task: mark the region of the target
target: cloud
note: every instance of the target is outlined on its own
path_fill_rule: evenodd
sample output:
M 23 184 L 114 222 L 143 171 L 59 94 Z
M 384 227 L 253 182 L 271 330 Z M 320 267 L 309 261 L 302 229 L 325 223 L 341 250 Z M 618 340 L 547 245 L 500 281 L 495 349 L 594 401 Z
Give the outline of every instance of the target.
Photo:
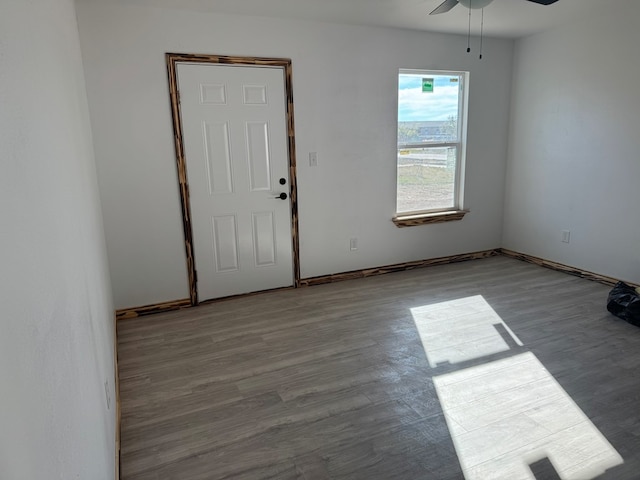
M 410 75 L 399 75 L 398 121 L 438 121 L 447 120 L 450 116 L 457 117 L 458 113 L 458 84 L 449 82 L 450 76 L 423 76 L 435 79 L 434 92 L 423 92 L 421 84 L 422 76 Z

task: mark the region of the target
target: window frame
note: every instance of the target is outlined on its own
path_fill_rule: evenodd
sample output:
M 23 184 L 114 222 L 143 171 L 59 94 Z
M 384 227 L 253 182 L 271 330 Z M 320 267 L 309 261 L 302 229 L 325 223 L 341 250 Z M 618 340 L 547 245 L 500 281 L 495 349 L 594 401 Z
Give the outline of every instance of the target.
M 468 211 L 463 209 L 464 191 L 464 174 L 466 157 L 469 71 L 438 70 L 428 69 L 411 69 L 399 68 L 397 79 L 397 94 L 399 94 L 400 75 L 419 75 L 424 77 L 433 76 L 453 76 L 458 77 L 458 106 L 457 141 L 438 142 L 434 141 L 415 143 L 398 143 L 398 130 L 401 122 L 396 118 L 396 200 L 394 222 L 398 227 L 413 226 L 428 223 L 436 223 L 455 220 L 461 220 Z M 444 208 L 428 209 L 409 211 L 398 211 L 398 156 L 401 149 L 431 148 L 446 148 L 455 146 L 456 164 L 454 179 L 453 206 Z

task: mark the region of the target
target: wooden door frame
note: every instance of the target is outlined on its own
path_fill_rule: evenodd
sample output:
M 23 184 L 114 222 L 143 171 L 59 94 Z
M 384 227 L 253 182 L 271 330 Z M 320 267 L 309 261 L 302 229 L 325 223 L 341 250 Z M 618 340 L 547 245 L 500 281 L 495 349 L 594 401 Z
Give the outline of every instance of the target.
M 300 287 L 300 275 L 296 168 L 294 114 L 292 79 L 292 63 L 290 59 L 190 54 L 166 53 L 165 57 L 167 66 L 177 168 L 182 214 L 190 300 L 192 306 L 198 305 L 197 276 L 195 257 L 193 247 L 193 234 L 186 160 L 184 153 L 183 130 L 177 80 L 177 63 L 207 64 L 218 64 L 242 66 L 266 66 L 282 68 L 284 73 L 285 99 L 289 163 L 291 222 L 291 232 L 293 263 L 294 287 Z

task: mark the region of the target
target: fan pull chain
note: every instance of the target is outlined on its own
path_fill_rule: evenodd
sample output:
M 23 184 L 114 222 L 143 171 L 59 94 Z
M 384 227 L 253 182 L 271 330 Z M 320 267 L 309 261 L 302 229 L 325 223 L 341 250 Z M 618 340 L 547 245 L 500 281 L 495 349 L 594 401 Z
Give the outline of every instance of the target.
M 471 8 L 469 8 L 468 21 L 468 40 L 467 53 L 470 53 L 471 51 L 470 45 L 471 33 L 471 18 L 472 14 L 471 12 Z
M 482 53 L 483 49 L 483 38 L 484 18 L 484 8 L 482 8 L 481 11 L 481 22 L 480 41 L 480 48 L 479 59 L 481 60 L 483 57 Z

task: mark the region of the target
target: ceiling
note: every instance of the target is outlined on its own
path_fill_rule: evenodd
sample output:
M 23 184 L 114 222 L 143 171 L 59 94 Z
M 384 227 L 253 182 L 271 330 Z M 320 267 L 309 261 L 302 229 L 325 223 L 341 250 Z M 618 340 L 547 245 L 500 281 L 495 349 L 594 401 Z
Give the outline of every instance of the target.
M 466 33 L 468 25 L 468 10 L 460 4 L 448 13 L 434 16 L 427 15 L 443 0 L 78 0 L 89 2 L 131 4 L 248 15 L 280 17 L 363 25 L 385 26 L 451 33 Z M 494 0 L 484 11 L 484 31 L 486 36 L 516 38 L 540 32 L 598 10 L 608 8 L 617 3 L 624 3 L 628 0 L 560 0 L 551 6 L 543 6 L 523 0 Z M 474 9 L 473 31 L 478 32 L 480 21 L 480 12 Z

